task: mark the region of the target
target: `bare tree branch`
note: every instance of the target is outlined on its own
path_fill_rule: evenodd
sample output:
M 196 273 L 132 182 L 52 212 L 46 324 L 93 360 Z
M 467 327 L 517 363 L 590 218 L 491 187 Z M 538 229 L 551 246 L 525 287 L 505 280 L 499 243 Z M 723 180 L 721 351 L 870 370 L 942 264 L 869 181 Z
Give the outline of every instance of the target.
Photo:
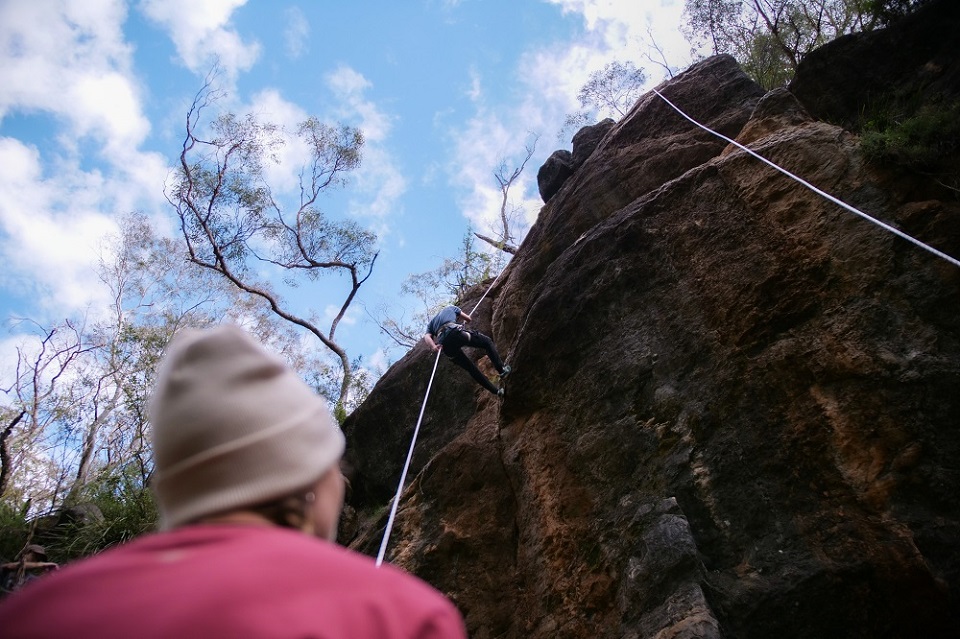
M 525 144 L 525 156 L 519 165 L 509 169 L 505 159 L 501 161 L 498 167 L 493 173 L 501 194 L 499 217 L 500 226 L 497 232 L 499 239 L 495 239 L 477 232 L 473 232 L 477 238 L 506 253 L 515 254 L 517 250 L 511 228 L 511 223 L 518 209 L 508 210 L 510 190 L 525 168 L 535 151 L 540 136 L 536 135 L 531 142 Z
M 330 222 L 316 206 L 323 191 L 343 183 L 345 173 L 359 166 L 363 138 L 361 132 L 344 126 L 330 127 L 311 117 L 299 125 L 295 135 L 310 148 L 311 157 L 299 173 L 299 206 L 288 216 L 264 180 L 263 163 L 282 142 L 282 131 L 273 125 L 259 122 L 250 115 L 240 119 L 228 113 L 213 121 L 210 139 L 201 138 L 199 130 L 202 114 L 216 99 L 209 77 L 187 112 L 185 138 L 181 150 L 179 176 L 174 186 L 167 191 L 167 198 L 177 213 L 189 261 L 219 275 L 243 293 L 263 301 L 278 318 L 311 332 L 339 361 L 342 373 L 338 402 L 346 406 L 351 386 L 352 366 L 345 350 L 336 339 L 336 331 L 361 287 L 370 276 L 377 258 L 374 234 L 350 222 Z M 345 274 L 351 283 L 327 331 L 291 310 L 270 286 L 254 278 L 248 260 L 255 260 L 277 267 L 288 276 L 300 272 L 312 280 L 325 272 Z
M 648 22 L 647 31 L 647 35 L 650 40 L 650 44 L 648 51 L 645 55 L 648 61 L 661 67 L 666 71 L 668 78 L 674 78 L 674 73 L 666 58 L 665 52 L 654 36 L 651 25 Z M 656 59 L 649 53 L 649 49 L 653 49 L 658 55 L 658 59 Z
M 496 240 L 478 232 L 474 232 L 474 236 L 483 241 L 493 246 L 499 250 L 503 251 L 512 255 L 517 252 L 517 247 L 511 244 L 504 243 L 503 240 Z

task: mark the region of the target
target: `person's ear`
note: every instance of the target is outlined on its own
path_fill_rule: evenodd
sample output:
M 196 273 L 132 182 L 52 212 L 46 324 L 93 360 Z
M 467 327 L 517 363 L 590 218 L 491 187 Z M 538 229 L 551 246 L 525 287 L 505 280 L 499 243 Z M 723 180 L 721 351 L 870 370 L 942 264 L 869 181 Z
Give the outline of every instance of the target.
M 304 496 L 304 511 L 300 528 L 303 533 L 315 537 L 316 527 L 313 514 L 314 503 L 316 500 L 316 495 L 314 491 L 309 491 Z

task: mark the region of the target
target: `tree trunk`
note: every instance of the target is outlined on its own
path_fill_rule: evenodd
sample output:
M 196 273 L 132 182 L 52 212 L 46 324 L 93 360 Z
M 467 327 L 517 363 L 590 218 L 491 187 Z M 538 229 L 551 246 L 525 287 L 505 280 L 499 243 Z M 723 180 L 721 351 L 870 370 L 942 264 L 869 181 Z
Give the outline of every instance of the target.
M 26 414 L 26 410 L 22 410 L 4 429 L 0 436 L 0 497 L 5 492 L 6 486 L 11 472 L 10 465 L 9 454 L 7 448 L 7 440 L 13 430 Z

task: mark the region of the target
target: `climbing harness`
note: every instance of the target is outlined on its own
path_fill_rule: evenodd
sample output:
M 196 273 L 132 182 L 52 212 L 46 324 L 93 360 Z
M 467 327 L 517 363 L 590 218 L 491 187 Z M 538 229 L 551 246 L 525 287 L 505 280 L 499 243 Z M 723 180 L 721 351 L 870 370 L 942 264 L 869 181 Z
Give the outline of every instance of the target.
M 444 341 L 449 334 L 454 330 L 463 330 L 463 326 L 455 322 L 449 322 L 442 325 L 440 329 L 437 338 L 437 344 L 443 345 Z
M 960 260 L 952 257 L 875 218 L 863 212 L 814 186 L 808 182 L 783 168 L 736 141 L 713 130 L 698 122 L 680 109 L 658 91 L 653 89 L 656 94 L 683 117 L 701 129 L 735 146 L 796 181 L 830 201 L 847 210 L 892 233 L 945 260 L 960 268 Z
M 412 438 L 408 452 L 402 471 L 397 491 L 394 498 L 376 560 L 376 567 L 381 566 L 384 558 L 390 535 L 409 468 L 428 399 L 442 351 L 438 351 L 434 363 Z M 472 316 L 490 291 L 499 280 L 506 267 L 504 267 L 486 290 L 469 315 Z

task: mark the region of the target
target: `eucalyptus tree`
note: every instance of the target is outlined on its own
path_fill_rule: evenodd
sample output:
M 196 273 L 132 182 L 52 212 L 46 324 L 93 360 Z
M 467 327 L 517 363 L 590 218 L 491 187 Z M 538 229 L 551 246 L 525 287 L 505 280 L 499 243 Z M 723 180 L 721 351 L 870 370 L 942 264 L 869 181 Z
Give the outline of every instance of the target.
M 103 308 L 90 308 L 85 316 L 67 318 L 48 326 L 22 318 L 14 328 L 19 337 L 14 367 L 0 381 L 6 407 L 0 407 L 0 414 L 11 417 L 0 421 L 0 497 L 8 503 L 30 503 L 32 512 L 55 510 L 79 500 L 82 490 L 102 477 L 123 470 L 145 487 L 152 468 L 152 456 L 146 434 L 146 405 L 161 352 L 175 331 L 184 326 L 205 326 L 236 310 L 225 286 L 185 260 L 177 244 L 156 235 L 143 215 L 124 216 L 120 234 L 104 243 L 98 271 L 109 301 Z
M 749 75 L 767 89 L 789 83 L 803 57 L 815 48 L 842 35 L 874 28 L 879 20 L 871 8 L 871 0 L 685 0 L 685 35 L 697 50 L 709 50 L 712 54 L 727 53 L 733 55 Z
M 4 426 L 1 454 L 3 484 L 0 488 L 0 497 L 12 495 L 17 502 L 38 500 L 41 510 L 61 502 L 66 470 L 57 462 L 64 449 L 63 438 L 71 435 L 78 421 L 75 404 L 78 372 L 92 347 L 84 342 L 83 328 L 69 321 L 48 329 L 23 320 L 37 337 L 28 344 L 18 345 L 15 368 L 3 382 L 2 389 L 7 403 L 2 412 L 13 417 Z
M 247 295 L 266 305 L 278 317 L 311 333 L 340 362 L 339 388 L 334 399 L 341 409 L 349 403 L 354 366 L 335 332 L 358 292 L 371 273 L 377 257 L 375 234 L 351 221 L 330 219 L 319 207 L 322 194 L 344 184 L 348 172 L 359 167 L 364 140 L 361 131 L 344 125 L 329 126 L 312 117 L 301 122 L 289 137 L 307 150 L 307 159 L 300 168 L 298 193 L 286 195 L 293 205 L 284 206 L 285 199 L 269 184 L 267 166 L 276 163 L 287 132 L 273 123 L 262 121 L 253 115 L 220 114 L 208 122 L 204 118 L 220 96 L 208 80 L 188 109 L 178 172 L 165 193 L 176 213 L 189 261 L 216 274 Z M 278 292 L 278 283 L 296 286 L 326 275 L 340 276 L 339 308 L 324 328 L 317 314 L 303 315 Z M 322 289 L 327 296 L 336 293 L 333 285 Z
M 581 110 L 567 115 L 558 136 L 561 140 L 576 132 L 579 128 L 596 122 L 607 117 L 618 120 L 624 116 L 642 95 L 644 83 L 647 79 L 644 69 L 636 67 L 631 61 L 611 61 L 599 70 L 593 71 L 579 90 L 577 97 Z

